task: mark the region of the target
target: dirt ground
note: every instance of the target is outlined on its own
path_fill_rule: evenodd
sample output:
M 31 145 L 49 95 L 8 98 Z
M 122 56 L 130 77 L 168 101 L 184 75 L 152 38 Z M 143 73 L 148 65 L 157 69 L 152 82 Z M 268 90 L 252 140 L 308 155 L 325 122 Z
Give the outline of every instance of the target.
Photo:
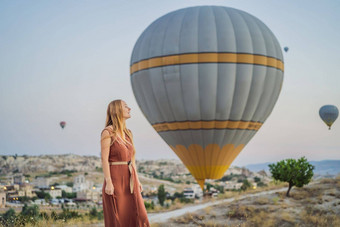
M 340 177 L 332 179 L 324 179 L 311 183 L 307 186 L 300 188 L 293 187 L 290 193 L 290 197 L 286 197 L 286 192 L 258 196 L 251 198 L 244 199 L 205 208 L 194 213 L 186 213 L 185 215 L 172 219 L 165 223 L 156 223 L 151 225 L 154 227 L 169 227 L 173 226 L 180 227 L 203 226 L 219 227 L 222 226 L 255 227 L 259 226 L 263 227 L 270 226 L 328 226 L 340 226 Z

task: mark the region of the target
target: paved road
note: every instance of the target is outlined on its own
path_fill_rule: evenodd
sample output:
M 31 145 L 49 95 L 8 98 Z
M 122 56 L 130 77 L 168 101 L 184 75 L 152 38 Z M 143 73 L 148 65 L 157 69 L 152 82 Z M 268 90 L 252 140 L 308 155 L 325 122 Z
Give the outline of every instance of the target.
M 160 213 L 156 213 L 150 214 L 148 215 L 150 223 L 164 222 L 168 221 L 168 219 L 176 217 L 183 215 L 188 212 L 194 212 L 201 209 L 211 206 L 223 203 L 232 202 L 236 200 L 236 198 L 228 198 L 230 199 L 226 199 L 210 202 L 206 202 L 208 203 L 194 205 L 171 211 Z M 261 192 L 255 193 L 253 194 L 249 194 L 237 197 L 237 200 L 258 196 L 270 194 L 278 192 L 286 191 L 288 189 L 286 188 L 280 188 L 282 189 L 278 189 Z

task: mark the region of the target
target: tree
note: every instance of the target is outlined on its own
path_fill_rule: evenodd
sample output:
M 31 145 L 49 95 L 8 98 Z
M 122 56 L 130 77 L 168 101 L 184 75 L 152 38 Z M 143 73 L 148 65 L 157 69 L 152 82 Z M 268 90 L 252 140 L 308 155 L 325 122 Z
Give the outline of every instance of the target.
M 76 192 L 67 193 L 65 190 L 62 190 L 62 198 L 70 198 L 68 199 L 76 198 Z
M 224 187 L 216 184 L 215 186 L 214 184 L 214 188 L 218 190 L 219 192 L 223 194 L 224 192 Z
M 254 179 L 255 182 L 257 183 L 261 181 L 261 179 L 259 177 L 255 176 Z
M 90 211 L 89 213 L 90 219 L 97 218 L 98 214 L 98 212 L 96 208 L 97 207 L 93 207 Z
M 162 185 L 159 186 L 158 191 L 158 199 L 161 206 L 165 205 L 164 204 L 164 202 L 166 198 L 166 194 L 163 183 Z
M 40 218 L 47 220 L 49 220 L 49 215 L 45 212 L 41 212 L 39 215 Z
M 18 197 L 18 200 L 22 202 L 27 202 L 31 200 L 32 199 L 26 196 L 20 196 L 22 197 Z
M 52 198 L 49 193 L 42 191 L 37 191 L 35 192 L 38 197 L 38 198 L 42 199 L 47 198 L 48 199 Z
M 287 190 L 286 196 L 289 197 L 289 193 L 292 187 L 294 186 L 299 187 L 303 187 L 303 185 L 307 185 L 311 180 L 313 176 L 313 170 L 315 167 L 309 163 L 305 157 L 303 157 L 297 160 L 293 159 L 289 159 L 283 160 L 274 164 L 270 164 L 269 167 L 271 173 L 273 178 L 280 181 L 289 183 L 288 192 Z
M 173 196 L 172 195 L 171 200 L 175 200 L 177 198 L 182 199 L 180 198 L 184 198 L 184 193 L 183 192 L 179 193 L 181 192 L 175 192 Z
M 210 188 L 214 186 L 213 185 L 209 183 L 206 183 L 207 187 L 207 190 L 210 191 Z
M 34 216 L 38 216 L 39 214 L 39 207 L 36 205 L 31 206 L 27 206 L 27 204 L 24 204 L 23 209 L 22 207 L 21 215 L 33 217 Z
M 26 223 L 29 222 L 33 224 L 34 227 L 39 218 L 39 209 L 38 205 L 28 206 L 25 204 L 22 209 L 20 217 L 22 218 L 20 222 Z M 21 227 L 21 224 L 20 225 Z
M 144 201 L 145 208 L 148 210 L 151 210 L 149 209 L 153 210 L 154 208 L 154 204 L 152 200 L 150 203 L 146 201 Z
M 15 210 L 12 208 L 11 208 L 5 212 L 2 216 L 4 219 L 5 223 L 13 223 L 15 219 L 16 215 L 15 214 Z M 1 216 L 0 215 L 0 219 L 1 221 Z M 1 225 L 1 222 L 0 223 Z
M 53 210 L 50 215 L 51 217 L 51 219 L 56 220 L 58 219 L 58 214 Z
M 246 179 L 244 180 L 243 181 L 243 185 L 242 183 L 241 189 L 242 191 L 246 191 L 247 189 L 251 187 L 251 183 Z
M 48 193 L 46 193 L 44 197 L 45 201 L 47 202 L 52 199 L 52 196 Z

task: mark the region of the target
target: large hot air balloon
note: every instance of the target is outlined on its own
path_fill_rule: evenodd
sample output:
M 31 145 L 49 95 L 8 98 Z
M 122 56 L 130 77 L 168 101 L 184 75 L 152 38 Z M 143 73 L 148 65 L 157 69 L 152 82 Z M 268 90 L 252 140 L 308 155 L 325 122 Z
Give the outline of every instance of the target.
M 330 131 L 332 125 L 335 121 L 337 118 L 339 114 L 339 112 L 336 106 L 332 105 L 325 105 L 321 107 L 319 111 L 319 114 L 321 118 L 326 124 L 329 128 Z
M 205 179 L 218 179 L 222 177 L 233 161 L 244 147 L 260 128 L 272 111 L 280 92 L 282 84 L 284 67 L 281 47 L 270 29 L 258 19 L 247 13 L 236 9 L 217 6 L 197 6 L 178 10 L 170 13 L 156 20 L 141 34 L 134 47 L 131 59 L 131 82 L 134 94 L 138 104 L 148 121 L 182 161 L 203 189 Z
M 60 124 L 60 125 L 63 130 L 66 124 L 66 122 L 65 121 L 61 121 Z

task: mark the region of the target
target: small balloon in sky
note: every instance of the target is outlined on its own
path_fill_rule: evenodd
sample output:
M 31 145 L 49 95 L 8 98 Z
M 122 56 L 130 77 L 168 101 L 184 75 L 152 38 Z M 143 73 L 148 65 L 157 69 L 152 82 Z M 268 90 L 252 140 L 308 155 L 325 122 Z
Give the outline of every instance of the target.
M 332 105 L 325 105 L 321 107 L 319 111 L 319 114 L 321 118 L 326 124 L 329 128 L 330 131 L 332 125 L 335 121 L 337 118 L 339 114 L 338 108 L 336 106 Z
M 63 130 L 66 124 L 66 122 L 64 121 L 62 121 L 60 122 L 60 126 Z
M 287 52 L 288 52 L 289 48 L 288 47 L 284 47 L 284 51 Z

